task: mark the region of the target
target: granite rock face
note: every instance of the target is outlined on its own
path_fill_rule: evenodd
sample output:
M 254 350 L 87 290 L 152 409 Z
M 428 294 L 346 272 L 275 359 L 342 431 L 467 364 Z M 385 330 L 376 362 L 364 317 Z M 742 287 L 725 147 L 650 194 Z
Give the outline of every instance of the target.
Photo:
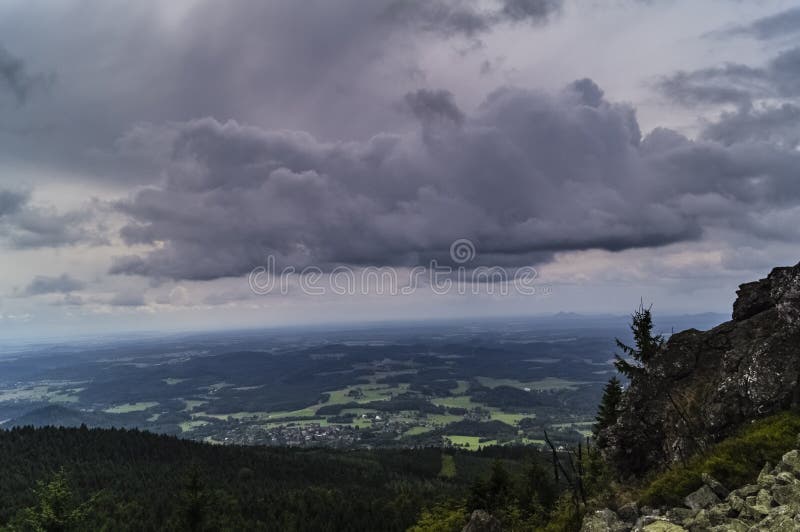
M 585 516 L 581 532 L 637 532 L 650 531 L 727 532 L 800 531 L 800 451 L 794 450 L 785 454 L 779 464 L 774 468 L 764 467 L 757 484 L 743 486 L 730 492 L 723 501 L 716 494 L 725 487 L 710 477 L 704 475 L 704 485 L 686 498 L 687 508 L 674 508 L 643 515 L 635 519 L 630 513 L 622 512 L 616 513 L 606 508 Z
M 733 308 L 733 319 L 705 332 L 692 329 L 672 335 L 662 350 L 647 364 L 644 374 L 631 380 L 617 424 L 607 429 L 606 438 L 609 444 L 606 454 L 623 474 L 638 475 L 683 459 L 728 436 L 741 424 L 800 403 L 800 264 L 793 267 L 775 268 L 766 279 L 740 285 Z

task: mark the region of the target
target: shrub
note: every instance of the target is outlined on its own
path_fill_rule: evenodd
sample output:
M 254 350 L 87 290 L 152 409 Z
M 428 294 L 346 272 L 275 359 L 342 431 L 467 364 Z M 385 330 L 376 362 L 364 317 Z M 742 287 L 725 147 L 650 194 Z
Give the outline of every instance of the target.
M 702 485 L 701 475 L 706 472 L 731 490 L 756 479 L 765 462 L 777 463 L 784 453 L 797 446 L 797 437 L 800 432 L 800 413 L 787 411 L 767 417 L 740 428 L 736 434 L 720 442 L 701 454 L 695 456 L 684 465 L 677 465 L 673 468 L 657 475 L 649 485 L 641 493 L 639 499 L 642 504 L 657 506 L 663 505 L 674 506 L 682 504 L 683 498 Z

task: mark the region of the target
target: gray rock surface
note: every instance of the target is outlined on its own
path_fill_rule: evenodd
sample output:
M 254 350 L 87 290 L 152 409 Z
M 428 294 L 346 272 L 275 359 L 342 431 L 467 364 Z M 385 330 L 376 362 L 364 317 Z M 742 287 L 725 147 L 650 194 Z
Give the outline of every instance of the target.
M 612 511 L 608 509 L 604 509 L 585 516 L 581 530 L 583 532 L 626 532 L 631 530 L 631 525 L 625 523 Z
M 697 510 L 706 509 L 720 502 L 719 498 L 709 486 L 704 485 L 694 492 L 685 497 L 685 503 L 687 507 L 693 510 Z

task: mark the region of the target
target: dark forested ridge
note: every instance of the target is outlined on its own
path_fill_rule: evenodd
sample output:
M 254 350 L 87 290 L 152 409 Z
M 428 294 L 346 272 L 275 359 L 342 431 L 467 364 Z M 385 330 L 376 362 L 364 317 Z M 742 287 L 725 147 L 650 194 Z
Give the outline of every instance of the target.
M 540 454 L 529 448 L 496 448 L 473 453 L 453 451 L 445 455 L 436 448 L 359 451 L 210 445 L 134 430 L 40 427 L 24 427 L 0 432 L 0 524 L 13 530 L 36 530 L 44 500 L 46 505 L 62 487 L 57 482 L 63 479 L 69 494 L 62 505 L 81 514 L 65 529 L 96 530 L 404 530 L 414 524 L 423 510 L 443 501 L 465 498 L 474 482 L 489 474 L 494 464 L 505 463 L 508 470 L 524 469 L 515 465 L 542 461 Z M 64 529 L 54 525 L 43 529 Z

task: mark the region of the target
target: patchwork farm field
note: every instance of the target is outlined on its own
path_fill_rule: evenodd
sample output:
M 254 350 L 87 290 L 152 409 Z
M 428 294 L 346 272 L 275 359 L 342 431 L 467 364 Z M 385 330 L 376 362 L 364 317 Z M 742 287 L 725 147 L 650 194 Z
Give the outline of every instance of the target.
M 521 444 L 542 445 L 544 432 L 559 443 L 577 441 L 589 434 L 602 387 L 614 371 L 612 365 L 614 337 L 626 335 L 626 317 L 577 319 L 573 317 L 406 325 L 345 329 L 256 331 L 134 339 L 86 345 L 43 345 L 19 355 L 8 349 L 0 360 L 0 425 L 75 425 L 132 427 L 218 443 L 350 447 L 411 446 L 444 445 L 474 450 L 487 445 Z

